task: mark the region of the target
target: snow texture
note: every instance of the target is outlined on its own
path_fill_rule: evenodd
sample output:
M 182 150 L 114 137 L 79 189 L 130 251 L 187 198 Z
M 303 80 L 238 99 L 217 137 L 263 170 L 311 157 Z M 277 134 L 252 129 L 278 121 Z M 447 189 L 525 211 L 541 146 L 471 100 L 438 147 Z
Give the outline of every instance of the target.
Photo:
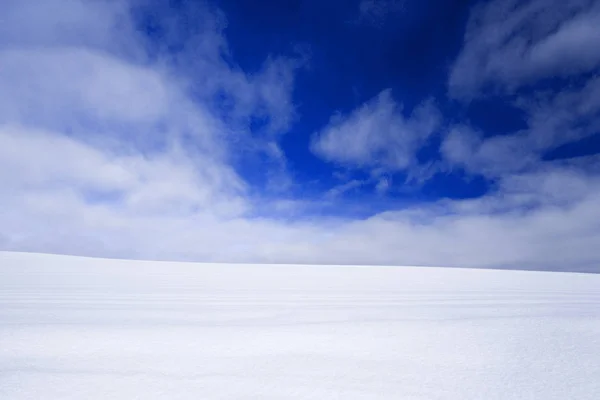
M 21 253 L 0 253 L 0 399 L 7 399 L 446 399 L 561 399 L 600 399 L 600 275 L 569 273 L 430 268 L 194 264 L 109 260 Z

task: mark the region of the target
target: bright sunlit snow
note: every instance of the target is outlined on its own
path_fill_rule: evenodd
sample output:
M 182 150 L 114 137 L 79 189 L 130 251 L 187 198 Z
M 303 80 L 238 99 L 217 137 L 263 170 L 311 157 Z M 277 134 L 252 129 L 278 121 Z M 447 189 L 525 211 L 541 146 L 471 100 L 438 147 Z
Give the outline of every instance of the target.
M 471 399 L 600 399 L 600 275 L 563 273 L 426 268 L 233 265 L 219 265 L 124 261 L 16 253 L 0 253 L 0 399 Z

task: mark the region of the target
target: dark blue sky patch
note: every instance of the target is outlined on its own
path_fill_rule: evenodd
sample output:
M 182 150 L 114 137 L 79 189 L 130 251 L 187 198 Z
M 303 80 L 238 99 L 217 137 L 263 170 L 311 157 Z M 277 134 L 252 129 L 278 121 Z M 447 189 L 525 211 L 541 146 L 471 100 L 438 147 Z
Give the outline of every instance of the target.
M 543 155 L 543 161 L 549 161 L 560 160 L 589 156 L 597 154 L 600 148 L 600 130 L 598 132 L 577 141 L 565 144 L 554 149 L 548 152 Z
M 295 72 L 292 97 L 297 115 L 277 143 L 285 156 L 287 172 L 294 182 L 289 190 L 295 195 L 309 199 L 318 198 L 337 186 L 355 180 L 367 182 L 339 194 L 340 204 L 400 204 L 448 198 L 479 198 L 495 186 L 493 182 L 476 173 L 466 173 L 460 168 L 438 168 L 444 161 L 440 149 L 449 130 L 456 125 L 466 125 L 481 133 L 483 139 L 527 132 L 531 108 L 539 99 L 550 98 L 563 91 L 583 86 L 593 76 L 593 72 L 566 76 L 547 76 L 524 84 L 513 90 L 500 89 L 498 82 L 484 83 L 478 95 L 466 101 L 448 98 L 448 75 L 463 47 L 466 26 L 473 6 L 483 2 L 463 0 L 447 1 L 442 0 L 404 1 L 403 6 L 361 17 L 359 1 L 278 0 L 217 0 L 205 4 L 189 0 L 172 1 L 166 9 L 157 3 L 139 13 L 140 28 L 154 46 L 176 53 L 184 49 L 190 36 L 212 24 L 221 27 L 227 42 L 223 55 L 228 64 L 251 75 L 260 72 L 269 56 L 304 60 Z M 389 179 L 389 191 L 376 191 L 378 178 L 361 167 L 354 170 L 335 161 L 324 161 L 310 150 L 315 133 L 321 132 L 335 114 L 347 116 L 386 89 L 390 89 L 394 99 L 402 108 L 404 116 L 428 99 L 432 99 L 441 116 L 439 128 L 415 152 L 416 165 L 407 168 L 424 170 L 433 165 L 429 174 L 415 184 L 414 171 L 404 170 L 384 171 Z M 281 168 L 265 153 L 260 151 L 247 157 L 238 155 L 237 170 L 257 192 L 265 190 L 271 181 L 273 168 Z M 597 134 L 561 146 L 543 155 L 545 161 L 599 153 L 600 145 Z M 235 108 L 235 99 L 225 93 L 212 96 L 210 107 L 225 121 Z M 251 135 L 261 136 L 269 125 L 268 117 L 250 115 L 248 124 Z M 213 21 L 195 17 L 195 10 L 220 10 Z

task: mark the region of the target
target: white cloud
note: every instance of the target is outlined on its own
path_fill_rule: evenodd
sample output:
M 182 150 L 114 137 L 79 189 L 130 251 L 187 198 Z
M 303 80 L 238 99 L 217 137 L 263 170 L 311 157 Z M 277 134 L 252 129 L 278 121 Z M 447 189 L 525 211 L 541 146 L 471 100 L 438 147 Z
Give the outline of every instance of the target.
M 505 178 L 498 191 L 480 199 L 464 201 L 444 201 L 377 215 L 365 220 L 339 219 L 307 219 L 296 222 L 266 218 L 249 218 L 246 213 L 251 205 L 244 193 L 243 184 L 236 188 L 233 172 L 230 181 L 213 182 L 205 175 L 210 168 L 193 168 L 185 154 L 169 153 L 152 158 L 111 156 L 67 139 L 57 139 L 51 134 L 28 131 L 2 133 L 2 169 L 3 195 L 0 201 L 0 223 L 4 249 L 45 251 L 120 257 L 232 261 L 443 265 L 564 269 L 593 269 L 597 260 L 596 247 L 600 238 L 598 207 L 600 183 L 594 176 L 584 174 L 577 168 L 559 167 Z M 98 198 L 98 191 L 113 197 L 108 202 Z M 217 178 L 224 178 L 221 170 L 217 169 Z
M 428 203 L 363 219 L 308 216 L 295 220 L 256 216 L 270 212 L 295 216 L 310 201 L 284 198 L 266 199 L 256 195 L 235 170 L 233 160 L 243 149 L 266 148 L 275 159 L 282 156 L 273 139 L 285 130 L 293 117 L 291 94 L 296 61 L 271 56 L 258 73 L 249 74 L 228 62 L 220 17 L 208 14 L 207 32 L 198 32 L 177 55 L 160 52 L 146 57 L 147 45 L 135 32 L 123 2 L 90 2 L 79 0 L 54 0 L 47 2 L 1 2 L 0 15 L 12 17 L 0 29 L 0 180 L 0 248 L 116 257 L 261 262 L 288 262 L 447 265 L 483 267 L 533 267 L 555 269 L 593 269 L 598 263 L 600 182 L 580 169 L 563 165 L 529 172 L 515 171 L 503 179 L 497 191 L 477 200 Z M 407 118 L 386 91 L 363 107 L 333 122 L 316 137 L 312 148 L 327 159 L 372 171 L 410 169 L 415 165 L 414 153 L 438 126 L 437 113 L 427 103 Z M 248 119 L 267 116 L 270 121 L 257 145 L 249 136 Z M 577 105 L 583 111 L 596 109 L 594 90 Z M 232 104 L 229 110 L 216 108 L 212 102 L 219 93 Z M 475 136 L 473 147 L 486 159 L 485 142 Z M 457 141 L 449 151 L 456 162 L 464 160 Z M 373 175 L 381 191 L 386 187 L 384 175 Z M 47 4 L 63 12 L 48 12 Z
M 287 132 L 295 116 L 295 109 L 292 99 L 295 76 L 298 69 L 304 66 L 308 58 L 307 54 L 295 50 L 295 57 L 286 57 L 269 55 L 257 71 L 245 71 L 235 64 L 224 34 L 227 23 L 225 16 L 219 11 L 202 2 L 184 2 L 181 9 L 175 11 L 166 6 L 158 12 L 158 25 L 162 36 L 159 48 L 163 63 L 176 67 L 177 78 L 185 83 L 186 89 L 199 99 L 218 103 L 216 111 L 242 127 L 246 127 L 250 118 L 261 119 L 263 127 L 261 134 L 271 137 Z M 156 47 L 156 43 L 147 47 Z
M 66 124 L 81 117 L 90 118 L 95 121 L 130 122 L 137 123 L 142 122 L 154 123 L 163 118 L 168 111 L 170 100 L 167 86 L 158 72 L 146 67 L 136 65 L 102 53 L 82 48 L 63 47 L 47 49 L 38 47 L 12 50 L 8 49 L 0 52 L 0 86 L 3 92 L 3 98 L 0 104 L 0 114 L 9 118 L 45 124 L 52 123 Z
M 122 257 L 229 261 L 443 265 L 461 266 L 566 269 L 593 269 L 597 264 L 597 248 L 600 238 L 599 220 L 600 182 L 595 175 L 584 174 L 579 168 L 558 166 L 535 172 L 506 176 L 497 191 L 476 200 L 443 201 L 380 214 L 364 220 L 315 218 L 293 222 L 267 218 L 249 218 L 246 213 L 250 204 L 242 186 L 237 188 L 230 182 L 211 183 L 210 178 L 196 175 L 209 168 L 193 169 L 184 154 L 164 154 L 155 158 L 111 157 L 67 139 L 55 141 L 52 135 L 38 132 L 3 132 L 1 148 L 16 152 L 13 159 L 1 154 L 3 191 L 0 203 L 0 223 L 4 249 L 28 250 Z M 90 190 L 102 191 L 112 197 L 108 202 L 88 194 Z M 5 144 L 10 140 L 19 142 L 11 147 Z
M 417 107 L 408 118 L 404 117 L 401 107 L 393 100 L 390 90 L 384 90 L 379 95 L 348 115 L 334 115 L 327 126 L 313 136 L 311 150 L 317 155 L 325 160 L 353 168 L 370 170 L 377 169 L 384 171 L 395 171 L 408 169 L 416 163 L 415 153 L 437 129 L 440 119 L 437 111 L 431 103 L 427 102 Z
M 509 173 L 521 171 L 539 162 L 539 157 L 527 144 L 527 138 L 519 134 L 497 136 L 490 138 L 484 139 L 481 134 L 466 126 L 454 126 L 443 140 L 440 150 L 446 161 L 452 165 L 461 167 L 472 173 L 494 177 Z
M 119 248 L 127 249 L 127 238 L 118 238 L 124 229 L 144 235 L 133 226 L 145 217 L 159 225 L 149 228 L 159 231 L 162 224 L 169 225 L 169 218 L 187 218 L 213 221 L 243 215 L 251 209 L 246 184 L 231 165 L 233 145 L 239 155 L 255 147 L 245 120 L 255 115 L 269 119 L 269 130 L 284 131 L 293 113 L 291 93 L 295 64 L 282 58 L 267 59 L 263 70 L 251 76 L 224 61 L 223 40 L 218 25 L 207 24 L 207 31 L 193 33 L 179 53 L 158 52 L 151 56 L 146 53 L 150 46 L 135 31 L 129 3 L 121 2 L 93 2 L 81 0 L 52 1 L 48 2 L 4 2 L 0 7 L 1 15 L 9 17 L 3 26 L 0 46 L 0 173 L 3 213 L 2 233 L 5 245 L 18 248 L 120 254 Z M 211 100 L 220 93 L 233 99 L 234 110 L 224 119 Z M 213 73 L 218 78 L 215 84 L 197 86 L 189 72 L 198 65 L 205 69 L 193 71 L 200 76 Z M 218 18 L 202 7 L 202 14 L 209 22 Z M 143 253 L 141 249 L 132 249 L 129 256 Z M 47 5 L 64 12 L 48 12 Z M 192 53 L 198 62 L 186 59 Z
M 385 194 L 389 189 L 391 185 L 390 183 L 390 179 L 388 178 L 381 178 L 377 183 L 375 189 L 378 194 Z
M 0 46 L 22 46 L 53 47 L 57 45 L 78 47 L 79 46 L 120 53 L 132 51 L 136 39 L 136 35 L 129 21 L 129 3 L 111 0 L 99 2 L 80 0 L 49 0 L 39 1 L 3 0 L 1 5 L 2 13 L 2 23 L 0 27 Z
M 588 0 L 563 1 L 559 0 L 495 0 L 476 7 L 472 11 L 466 31 L 464 45 L 451 71 L 449 82 L 450 93 L 455 96 L 468 98 L 476 95 L 487 86 L 504 91 L 512 91 L 524 85 L 533 83 L 540 79 L 558 76 L 567 76 L 592 71 L 600 65 L 600 47 L 596 45 L 600 40 L 600 8 L 596 2 Z
M 0 129 L 0 161 L 3 189 L 9 193 L 25 193 L 32 191 L 38 194 L 45 191 L 50 193 L 66 190 L 85 202 L 90 196 L 92 203 L 96 197 L 100 203 L 104 195 L 112 198 L 108 203 L 133 213 L 157 212 L 164 213 L 189 213 L 195 210 L 228 210 L 227 214 L 239 214 L 243 209 L 244 202 L 238 197 L 245 189 L 244 183 L 232 170 L 217 159 L 203 155 L 202 160 L 192 160 L 191 155 L 177 146 L 155 154 L 126 153 L 122 154 L 107 152 L 55 132 L 30 129 L 19 126 L 5 126 Z
M 493 1 L 474 7 L 469 19 L 464 45 L 449 75 L 449 93 L 458 97 L 474 100 L 490 87 L 497 94 L 510 94 L 531 84 L 538 83 L 546 78 L 565 77 L 578 78 L 567 85 L 551 85 L 543 91 L 532 93 L 520 90 L 514 105 L 524 111 L 528 127 L 517 132 L 509 132 L 490 138 L 463 126 L 456 127 L 447 134 L 441 148 L 442 155 L 451 166 L 463 168 L 471 173 L 499 177 L 506 173 L 538 169 L 545 154 L 566 144 L 571 143 L 597 133 L 600 128 L 600 78 L 589 73 L 600 67 L 600 35 L 600 8 L 594 1 L 578 0 L 569 2 L 528 0 L 523 2 L 512 1 Z
M 528 134 L 534 148 L 541 150 L 551 149 L 556 147 L 597 133 L 600 128 L 600 77 L 595 77 L 584 81 L 582 85 L 573 85 L 567 89 L 561 90 L 539 98 L 522 98 L 519 105 L 527 112 L 529 128 Z
M 460 167 L 472 173 L 495 177 L 505 174 L 537 168 L 542 161 L 544 154 L 561 146 L 597 134 L 600 129 L 600 78 L 593 78 L 584 82 L 582 86 L 572 88 L 542 96 L 523 96 L 517 104 L 525 111 L 528 127 L 520 131 L 497 136 L 484 138 L 483 134 L 467 126 L 461 125 L 451 128 L 445 135 L 440 150 L 446 162 L 455 167 Z
M 335 186 L 326 192 L 326 197 L 331 198 L 335 198 L 360 187 L 368 183 L 367 181 L 358 180 L 354 179 Z

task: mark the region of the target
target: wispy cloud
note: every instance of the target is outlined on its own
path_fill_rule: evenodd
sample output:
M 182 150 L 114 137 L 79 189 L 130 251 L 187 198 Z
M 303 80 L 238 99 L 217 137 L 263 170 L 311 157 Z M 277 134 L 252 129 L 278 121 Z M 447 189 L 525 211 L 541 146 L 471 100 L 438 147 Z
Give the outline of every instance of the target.
M 202 6 L 197 12 L 207 21 L 200 32 L 180 32 L 167 13 L 165 19 L 159 21 L 165 40 L 178 45 L 170 49 L 154 48 L 137 29 L 135 13 L 141 11 L 124 2 L 54 1 L 50 2 L 4 2 L 0 8 L 8 23 L 3 25 L 0 46 L 0 122 L 2 201 L 5 210 L 3 228 L 8 232 L 5 247 L 14 248 L 76 250 L 78 246 L 62 235 L 100 236 L 99 242 L 78 248 L 112 251 L 99 223 L 109 230 L 126 228 L 123 221 L 140 218 L 198 216 L 205 218 L 229 218 L 242 215 L 250 210 L 247 185 L 233 167 L 233 156 L 268 148 L 274 134 L 286 131 L 294 112 L 291 96 L 295 61 L 282 58 L 268 58 L 260 71 L 250 75 L 226 61 L 227 51 L 219 15 Z M 35 235 L 37 217 L 40 225 L 58 223 L 55 246 L 46 247 L 53 238 Z M 253 139 L 248 120 L 253 117 L 266 119 L 263 132 Z M 215 100 L 219 96 L 230 100 L 229 108 Z M 45 12 L 47 5 L 60 12 Z M 275 148 L 268 153 L 279 157 Z
M 562 1 L 558 0 L 495 0 L 475 7 L 470 17 L 465 36 L 464 46 L 453 67 L 449 79 L 449 90 L 453 96 L 470 98 L 486 88 L 503 91 L 513 91 L 524 85 L 532 84 L 541 79 L 553 77 L 566 77 L 585 72 L 591 72 L 600 65 L 600 48 L 597 44 L 600 40 L 600 7 L 596 2 L 587 0 Z
M 408 169 L 416 163 L 415 153 L 439 127 L 440 117 L 438 112 L 431 102 L 426 102 L 414 109 L 410 116 L 405 117 L 400 106 L 393 99 L 390 90 L 384 90 L 377 96 L 347 115 L 334 115 L 327 126 L 313 136 L 311 148 L 314 153 L 323 159 L 349 167 L 357 169 L 376 170 L 383 172 L 404 170 Z
M 449 79 L 450 93 L 463 98 L 476 99 L 490 89 L 497 95 L 513 94 L 510 101 L 524 112 L 527 127 L 517 132 L 510 132 L 494 137 L 485 137 L 484 133 L 464 125 L 456 126 L 449 131 L 441 145 L 441 152 L 447 162 L 454 167 L 463 168 L 471 173 L 500 178 L 506 174 L 545 169 L 544 155 L 568 143 L 572 143 L 597 133 L 600 128 L 600 79 L 589 72 L 600 65 L 600 47 L 591 44 L 599 41 L 600 9 L 595 2 L 585 1 L 562 2 L 533 0 L 528 2 L 505 1 L 493 1 L 474 8 L 468 24 L 464 46 L 451 72 Z M 529 85 L 541 83 L 546 78 L 562 78 L 569 77 L 577 79 L 568 84 L 546 85 L 542 91 L 521 90 Z
M 502 135 L 486 138 L 484 134 L 469 126 L 459 125 L 452 128 L 447 132 L 441 146 L 441 152 L 447 162 L 453 166 L 463 168 L 472 173 L 485 175 L 489 177 L 499 177 L 506 173 L 520 172 L 538 168 L 543 164 L 544 155 L 566 144 L 573 143 L 598 133 L 600 129 L 600 78 L 592 77 L 579 84 L 575 84 L 566 89 L 562 87 L 544 92 L 520 95 L 515 105 L 523 110 L 527 124 L 526 128 L 516 132 L 508 132 Z
M 258 71 L 246 71 L 232 63 L 223 31 L 226 21 L 218 11 L 201 6 L 187 14 L 203 20 L 200 31 L 184 32 L 176 17 L 152 22 L 163 37 L 158 46 L 140 33 L 132 3 L 74 0 L 2 1 L 0 11 L 6 22 L 0 30 L 0 249 L 141 258 L 261 262 L 447 265 L 481 267 L 530 267 L 552 269 L 591 269 L 597 266 L 600 237 L 600 184 L 597 173 L 577 166 L 577 161 L 549 163 L 539 162 L 540 149 L 552 148 L 567 131 L 570 138 L 586 135 L 599 105 L 595 80 L 548 98 L 522 100 L 529 117 L 529 129 L 502 140 L 491 140 L 464 125 L 454 129 L 442 147 L 446 162 L 469 171 L 499 176 L 496 189 L 475 200 L 440 200 L 360 218 L 298 214 L 298 210 L 312 207 L 310 198 L 267 197 L 250 187 L 237 165 L 243 152 L 264 151 L 277 163 L 286 164 L 276 138 L 284 134 L 297 116 L 293 101 L 294 76 L 303 59 L 269 56 Z M 415 154 L 441 124 L 437 109 L 428 101 L 408 115 L 386 90 L 356 110 L 336 117 L 313 138 L 312 150 L 321 157 L 352 170 L 366 170 L 380 193 L 389 189 L 388 172 L 419 170 Z M 542 132 L 557 132 L 550 145 L 544 144 Z M 249 127 L 254 118 L 266 122 L 257 132 Z M 359 180 L 339 186 L 338 193 L 361 184 Z M 531 168 L 520 164 L 528 157 L 534 157 Z M 590 119 L 585 128 L 575 122 Z M 529 151 L 521 157 L 514 148 Z M 513 166 L 502 171 L 497 165 Z
M 326 192 L 325 196 L 331 198 L 335 198 L 341 195 L 360 187 L 368 183 L 367 181 L 354 179 L 335 186 Z

